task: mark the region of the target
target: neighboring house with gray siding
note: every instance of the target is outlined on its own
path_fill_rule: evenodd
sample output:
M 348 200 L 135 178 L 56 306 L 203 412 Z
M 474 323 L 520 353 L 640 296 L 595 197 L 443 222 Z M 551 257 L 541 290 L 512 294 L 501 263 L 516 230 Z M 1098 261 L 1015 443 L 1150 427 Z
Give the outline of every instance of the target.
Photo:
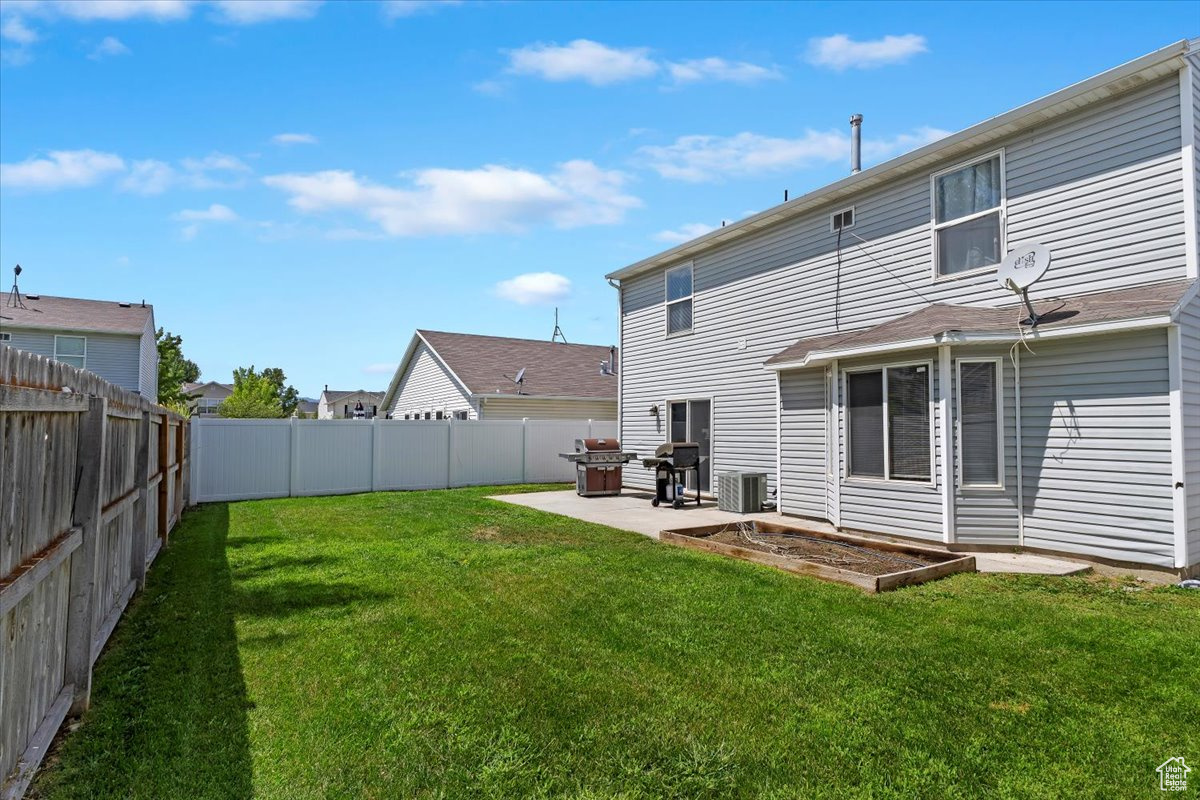
M 234 384 L 225 384 L 213 381 L 202 383 L 184 383 L 181 390 L 189 396 L 189 406 L 193 416 L 203 416 L 210 417 L 219 416 L 219 405 L 233 393 Z
M 1200 300 L 1197 295 L 1200 170 L 1200 39 L 1168 47 L 610 274 L 620 285 L 621 352 L 620 435 L 624 448 L 646 452 L 667 439 L 699 440 L 705 463 L 700 488 L 706 491 L 720 471 L 766 472 L 782 511 L 856 530 L 969 546 L 1021 547 L 1179 570 L 1200 566 Z M 1021 243 L 1048 245 L 1052 266 L 1030 292 L 1043 321 L 1033 328 L 1017 324 L 1026 312 L 996 278 L 996 263 Z M 652 474 L 630 468 L 627 483 L 650 489 Z
M 617 379 L 615 373 L 616 348 L 546 341 L 420 330 L 414 334 L 381 404 L 393 419 L 617 419 Z M 519 387 L 512 381 L 522 369 L 523 379 Z
M 4 292 L 0 297 L 0 344 L 43 355 L 92 372 L 124 389 L 138 393 L 152 401 L 157 402 L 157 368 L 158 364 L 153 307 L 145 304 L 103 301 L 32 294 L 13 295 Z

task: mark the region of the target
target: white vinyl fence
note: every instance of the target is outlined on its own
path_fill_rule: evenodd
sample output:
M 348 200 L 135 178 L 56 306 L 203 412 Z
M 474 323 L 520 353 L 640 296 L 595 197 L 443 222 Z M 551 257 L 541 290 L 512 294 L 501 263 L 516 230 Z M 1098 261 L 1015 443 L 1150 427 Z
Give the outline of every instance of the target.
M 574 481 L 574 465 L 558 455 L 572 451 L 577 438 L 616 436 L 616 421 L 567 420 L 423 421 L 387 420 L 253 420 L 197 418 L 192 419 L 191 496 L 194 502 L 503 484 Z

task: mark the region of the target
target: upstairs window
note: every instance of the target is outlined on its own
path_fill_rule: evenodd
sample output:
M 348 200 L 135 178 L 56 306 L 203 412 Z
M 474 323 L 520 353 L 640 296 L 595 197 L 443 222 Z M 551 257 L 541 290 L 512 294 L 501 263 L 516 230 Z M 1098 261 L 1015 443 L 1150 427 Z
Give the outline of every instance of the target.
M 848 456 L 848 472 L 850 476 L 906 481 L 931 481 L 932 475 L 929 364 L 917 364 L 846 373 Z
M 55 335 L 55 346 L 54 359 L 61 362 L 84 370 L 86 362 L 86 337 L 78 336 L 65 336 Z
M 1003 156 L 997 153 L 963 166 L 932 176 L 934 246 L 937 277 L 950 276 L 998 264 L 1003 256 L 1004 169 Z
M 853 227 L 854 223 L 854 208 L 852 207 L 831 215 L 830 220 L 830 228 L 831 232 L 835 232 Z
M 11 334 L 7 332 L 0 332 L 0 342 L 7 342 L 11 341 Z
M 690 263 L 667 271 L 665 276 L 666 316 L 666 331 L 668 336 L 691 332 L 693 323 L 693 269 Z

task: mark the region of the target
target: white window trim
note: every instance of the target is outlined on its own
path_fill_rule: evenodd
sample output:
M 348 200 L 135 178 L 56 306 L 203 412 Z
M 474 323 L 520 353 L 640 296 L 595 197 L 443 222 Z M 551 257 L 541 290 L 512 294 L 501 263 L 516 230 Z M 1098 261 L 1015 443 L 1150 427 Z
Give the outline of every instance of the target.
M 852 220 L 850 224 L 844 226 L 839 230 L 847 230 L 854 227 L 857 221 L 857 212 L 855 206 L 850 206 L 831 213 L 829 219 L 829 228 L 831 233 L 837 233 L 839 229 L 835 227 L 834 222 L 835 219 L 848 211 L 851 215 Z
M 917 360 L 866 365 L 843 368 L 840 383 L 844 406 L 842 424 L 842 432 L 844 456 L 841 472 L 842 481 L 849 483 L 863 483 L 929 487 L 936 487 L 936 410 L 932 359 Z M 930 458 L 929 480 L 891 478 L 887 390 L 887 369 L 892 368 L 901 368 L 909 366 L 925 366 L 927 375 Z M 882 400 L 884 477 L 850 475 L 851 463 L 850 409 L 847 376 L 853 373 L 882 371 Z
M 938 259 L 938 231 L 999 212 L 1000 243 L 999 252 L 1002 260 L 1007 251 L 1007 179 L 1005 149 L 1000 149 L 955 165 L 931 174 L 929 187 L 930 203 L 932 266 L 932 280 L 936 282 L 951 281 L 995 270 L 997 264 L 989 264 L 973 269 L 945 275 L 941 274 Z M 1000 172 L 1000 201 L 999 206 L 941 223 L 937 222 L 936 181 L 940 177 L 989 160 L 999 156 Z
M 689 262 L 681 264 L 664 271 L 663 279 L 664 295 L 664 330 L 666 338 L 673 338 L 692 334 L 695 326 L 695 285 L 694 262 Z M 691 293 L 685 297 L 668 300 L 667 288 L 669 274 L 679 270 L 686 266 L 690 272 L 691 284 Z M 688 329 L 670 332 L 670 306 L 683 302 L 688 300 L 691 304 L 692 312 L 691 325 Z
M 1003 357 L 969 357 L 957 359 L 955 370 L 955 440 L 955 456 L 957 461 L 955 474 L 959 489 L 970 490 L 1005 490 L 1005 462 L 1004 409 L 1003 402 L 1004 388 Z M 996 372 L 997 468 L 998 483 L 966 483 L 963 470 L 961 423 L 962 419 L 962 364 L 994 363 Z
M 61 360 L 59 352 L 59 339 L 81 339 L 83 342 L 83 365 L 78 368 L 86 369 L 87 359 L 87 337 L 80 335 L 54 335 L 54 359 L 57 361 Z M 72 354 L 61 354 L 64 356 L 74 358 L 79 356 Z

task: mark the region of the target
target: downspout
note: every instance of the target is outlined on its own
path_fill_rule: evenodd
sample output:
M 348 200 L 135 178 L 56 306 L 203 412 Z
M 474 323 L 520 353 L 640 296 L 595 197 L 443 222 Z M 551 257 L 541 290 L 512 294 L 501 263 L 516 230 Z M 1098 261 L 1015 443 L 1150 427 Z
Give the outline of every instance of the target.
M 622 361 L 621 369 L 617 370 L 618 391 L 617 395 L 617 438 L 619 442 L 624 442 L 625 438 L 623 432 L 623 360 L 625 354 L 623 336 L 623 294 L 620 284 L 611 278 L 606 278 L 607 283 L 618 292 L 618 343 L 617 347 Z
M 1013 353 L 1014 381 L 1015 425 L 1017 502 L 1018 541 L 1019 547 L 1024 547 L 1024 508 L 1023 485 L 1023 465 L 1022 407 L 1020 374 L 1020 347 Z

